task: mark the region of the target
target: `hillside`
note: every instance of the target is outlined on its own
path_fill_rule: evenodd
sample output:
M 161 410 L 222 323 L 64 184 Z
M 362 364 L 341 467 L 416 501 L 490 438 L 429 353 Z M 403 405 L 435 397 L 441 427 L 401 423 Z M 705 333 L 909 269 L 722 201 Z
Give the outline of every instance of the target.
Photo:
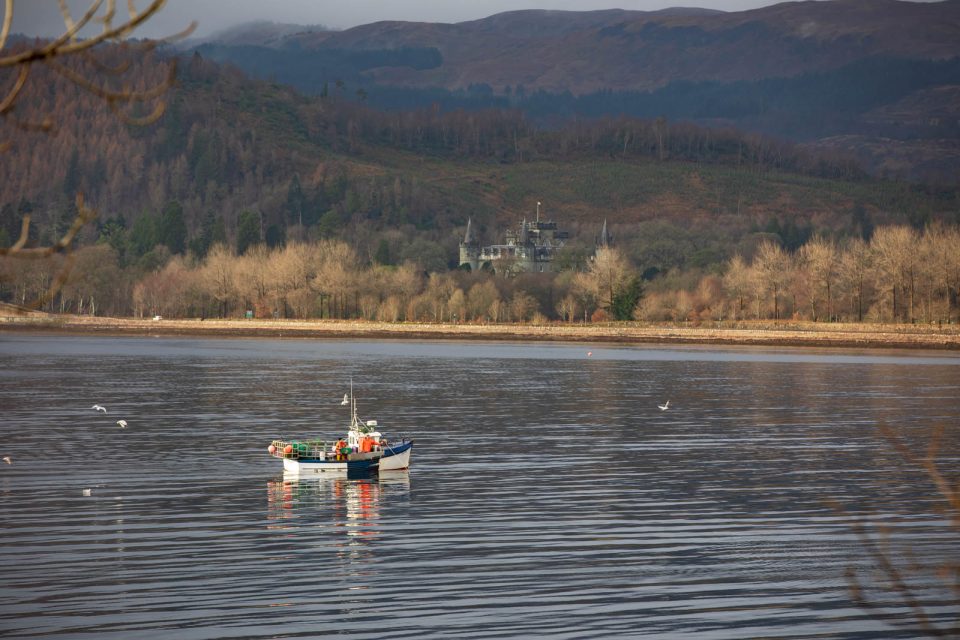
M 125 263 L 149 270 L 164 258 L 153 249 L 158 243 L 174 253 L 204 253 L 218 239 L 236 247 L 243 236 L 275 246 L 294 239 L 343 238 L 368 259 L 391 263 L 417 258 L 429 270 L 455 265 L 458 240 L 469 217 L 486 242 L 492 242 L 543 201 L 545 212 L 571 231 L 577 246 L 589 247 L 606 218 L 618 242 L 643 269 L 713 268 L 737 250 L 748 254 L 758 239 L 774 234 L 794 248 L 815 232 L 834 236 L 867 235 L 876 224 L 905 223 L 920 227 L 931 221 L 960 222 L 956 191 L 919 188 L 900 183 L 867 179 L 844 156 L 823 156 L 758 136 L 648 120 L 602 119 L 545 131 L 514 110 L 446 113 L 426 110 L 395 114 L 364 107 L 341 96 L 307 97 L 281 85 L 257 81 L 195 55 L 183 61 L 163 119 L 148 127 L 128 127 L 105 106 L 59 77 L 36 72 L 17 109 L 50 117 L 57 125 L 55 136 L 6 128 L 5 139 L 12 143 L 0 168 L 0 237 L 7 244 L 18 235 L 21 213 L 33 212 L 33 242 L 46 243 L 61 233 L 72 217 L 72 196 L 79 190 L 100 213 L 98 227 L 87 229 L 80 243 L 109 242 Z M 139 78 L 163 75 L 155 60 L 130 60 Z
M 677 81 L 735 82 L 787 77 L 839 68 L 857 60 L 879 56 L 914 59 L 946 59 L 960 55 L 960 2 L 954 0 L 932 3 L 903 2 L 898 0 L 834 0 L 827 2 L 788 2 L 750 11 L 730 12 L 675 10 L 651 12 L 615 10 L 580 12 L 525 10 L 499 14 L 481 20 L 452 24 L 396 22 L 378 22 L 342 31 L 301 31 L 270 42 L 271 47 L 302 51 L 392 51 L 407 48 L 435 48 L 443 59 L 439 65 L 425 70 L 390 64 L 368 71 L 379 83 L 459 89 L 474 84 L 488 84 L 499 94 L 505 87 L 522 85 L 528 90 L 569 91 L 577 96 L 599 90 L 652 90 Z
M 825 2 L 789 2 L 749 11 L 668 10 L 657 12 L 614 10 L 584 12 L 516 11 L 458 24 L 379 22 L 338 32 L 280 27 L 273 33 L 259 24 L 245 36 L 209 42 L 198 49 L 205 57 L 234 63 L 248 72 L 318 94 L 341 85 L 351 97 L 358 89 L 370 105 L 393 110 L 439 104 L 444 108 L 517 107 L 541 122 L 574 116 L 631 115 L 736 127 L 834 149 L 837 136 L 846 136 L 847 147 L 879 172 L 915 180 L 955 184 L 960 176 L 960 151 L 940 141 L 958 138 L 958 120 L 941 116 L 938 100 L 924 99 L 939 91 L 948 92 L 960 85 L 960 0 L 929 3 L 892 0 L 833 0 Z M 904 166 L 900 143 L 922 150 L 923 161 Z M 877 114 L 899 108 L 902 117 L 890 122 Z M 902 126 L 903 120 L 926 124 L 920 129 Z

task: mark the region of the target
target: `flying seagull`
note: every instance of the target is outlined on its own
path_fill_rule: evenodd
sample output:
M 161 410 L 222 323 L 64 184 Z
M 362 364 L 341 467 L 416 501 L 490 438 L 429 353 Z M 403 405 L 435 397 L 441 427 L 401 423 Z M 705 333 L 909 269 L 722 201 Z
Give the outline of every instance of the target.
M 670 402 L 668 399 L 665 404 L 661 405 L 657 405 L 661 411 L 665 411 L 669 409 L 669 406 Z
M 94 404 L 91 408 L 98 411 L 101 411 L 105 413 L 108 412 L 106 408 L 98 404 Z
M 6 456 L 2 458 L 3 462 L 7 463 L 8 465 L 13 463 L 10 457 L 11 456 Z
M 344 406 L 349 404 L 349 399 L 348 394 L 344 394 L 343 400 L 340 402 L 341 406 Z
M 128 423 L 124 420 L 122 419 L 115 422 L 122 428 L 126 428 L 127 424 Z

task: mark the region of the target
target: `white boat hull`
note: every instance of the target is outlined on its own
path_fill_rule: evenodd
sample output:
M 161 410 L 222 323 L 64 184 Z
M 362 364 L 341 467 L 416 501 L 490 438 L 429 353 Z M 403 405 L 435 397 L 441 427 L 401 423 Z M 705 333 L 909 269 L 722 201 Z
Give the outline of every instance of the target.
M 356 458 L 348 460 L 324 459 L 326 460 L 314 459 L 283 458 L 284 473 L 301 477 L 325 474 L 337 474 L 342 475 L 353 472 L 359 473 L 376 472 L 381 455 L 361 454 Z
M 412 448 L 412 443 L 407 443 L 408 445 L 402 452 L 391 455 L 387 453 L 380 459 L 379 470 L 384 471 L 402 470 L 410 467 L 410 459 Z M 384 450 L 389 453 L 389 447 Z
M 344 473 L 348 470 L 348 466 L 346 462 L 340 463 L 333 462 L 320 464 L 302 463 L 296 460 L 284 459 L 284 473 L 300 475 L 314 475 L 322 473 Z

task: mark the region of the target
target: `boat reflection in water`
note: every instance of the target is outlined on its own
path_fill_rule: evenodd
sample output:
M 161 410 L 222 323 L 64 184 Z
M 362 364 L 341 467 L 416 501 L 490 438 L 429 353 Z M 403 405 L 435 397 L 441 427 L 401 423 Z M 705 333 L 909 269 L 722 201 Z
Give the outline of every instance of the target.
M 410 480 L 408 471 L 389 471 L 356 477 L 343 475 L 333 476 L 324 475 L 307 477 L 286 474 L 267 483 L 268 517 L 271 529 L 296 529 L 305 526 L 317 527 L 345 534 L 348 539 L 339 542 L 353 542 L 364 539 L 374 539 L 378 537 L 381 506 L 389 501 L 405 501 L 409 498 Z

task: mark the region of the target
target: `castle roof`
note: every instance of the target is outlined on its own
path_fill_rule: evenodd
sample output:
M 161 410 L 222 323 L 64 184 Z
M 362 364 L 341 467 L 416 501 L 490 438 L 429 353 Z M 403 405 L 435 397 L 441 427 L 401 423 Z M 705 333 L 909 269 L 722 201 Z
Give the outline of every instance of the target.
M 464 244 L 472 244 L 478 242 L 474 237 L 472 226 L 472 218 L 468 218 L 468 222 L 463 241 Z
M 605 217 L 602 227 L 598 243 L 598 247 L 607 247 L 611 244 L 612 240 L 612 236 L 608 232 L 607 225 L 607 221 Z

